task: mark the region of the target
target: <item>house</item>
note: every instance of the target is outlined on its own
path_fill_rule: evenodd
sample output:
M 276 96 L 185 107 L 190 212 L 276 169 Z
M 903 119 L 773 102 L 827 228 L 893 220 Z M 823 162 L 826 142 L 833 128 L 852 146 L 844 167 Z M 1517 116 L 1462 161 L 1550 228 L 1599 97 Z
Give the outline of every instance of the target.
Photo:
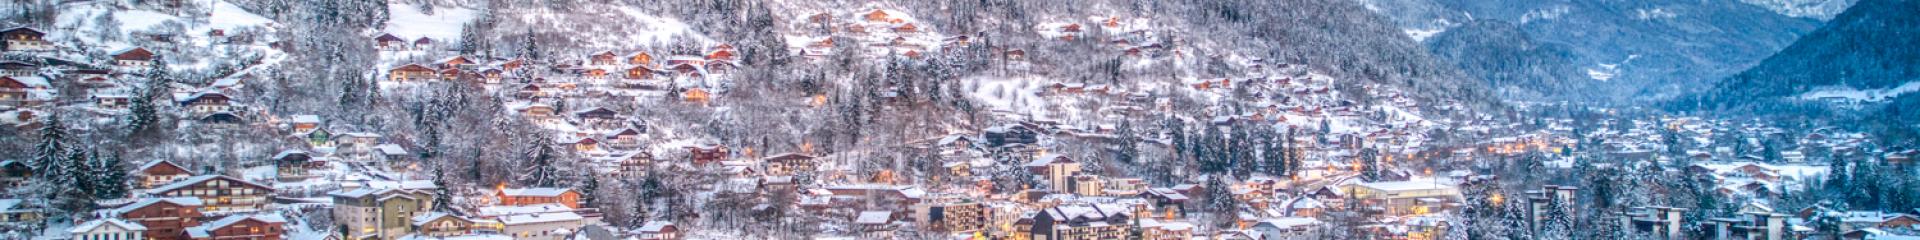
M 344 229 L 350 233 L 346 234 L 346 240 L 373 239 L 392 239 L 412 232 L 414 225 L 414 218 L 431 207 L 432 194 L 422 191 L 390 188 L 384 189 L 368 187 L 330 193 L 334 206 L 332 214 L 337 229 Z
M 38 72 L 39 66 L 30 62 L 13 60 L 0 60 L 0 76 L 17 76 L 21 77 L 30 76 L 34 76 Z
M 1016 238 L 1033 239 L 1120 239 L 1130 235 L 1133 224 L 1132 209 L 1120 204 L 1097 204 L 1077 203 L 1046 208 L 1018 220 L 1014 224 Z
M 172 183 L 177 180 L 186 178 L 191 176 L 191 172 L 186 168 L 173 162 L 166 160 L 156 160 L 144 164 L 137 169 L 134 175 L 137 177 L 135 187 L 142 189 L 150 189 L 159 186 Z
M 233 215 L 218 219 L 199 226 L 186 229 L 188 237 L 193 240 L 279 240 L 285 230 L 283 226 L 287 220 L 276 214 L 263 214 L 259 215 L 244 214 L 240 215 Z
M 310 132 L 318 128 L 321 121 L 320 117 L 316 115 L 292 115 L 289 120 L 291 124 L 291 131 L 298 133 L 305 133 Z
M 373 38 L 376 44 L 376 48 L 383 51 L 394 51 L 407 50 L 409 47 L 404 39 L 390 34 L 383 34 Z
M 650 65 L 653 58 L 652 55 L 644 51 L 635 51 L 620 57 L 624 60 L 626 64 L 636 66 L 643 66 Z
M 579 208 L 580 198 L 580 193 L 568 188 L 499 188 L 496 192 L 496 196 L 499 200 L 499 205 L 508 206 L 522 206 L 540 204 L 559 204 L 571 208 Z
M 9 52 L 30 51 L 46 51 L 54 49 L 54 45 L 44 39 L 46 33 L 30 27 L 15 27 L 0 31 L 0 39 L 4 39 L 4 50 Z
M 178 101 L 180 106 L 190 109 L 192 113 L 199 114 L 203 114 L 219 112 L 229 112 L 234 110 L 230 97 L 218 91 L 204 91 L 194 94 L 188 95 Z
M 578 111 L 573 114 L 575 118 L 580 120 L 585 125 L 597 126 L 612 125 L 616 125 L 620 120 L 618 112 L 604 107 L 595 107 Z
M 455 56 L 447 57 L 435 62 L 437 66 L 444 69 L 449 68 L 458 68 L 466 66 L 475 64 L 475 62 L 463 56 Z
M 44 219 L 44 210 L 36 208 L 31 208 L 26 205 L 23 199 L 0 199 L 0 224 L 25 224 L 30 223 L 37 224 Z
M 611 51 L 602 51 L 588 56 L 589 61 L 589 65 L 602 66 L 609 66 L 618 64 L 621 62 L 619 57 Z
M 782 176 L 803 173 L 812 173 L 817 163 L 813 160 L 817 157 L 799 153 L 784 153 L 765 158 L 764 161 L 766 165 L 765 170 L 768 175 Z
M 1020 124 L 1008 124 L 987 128 L 984 132 L 983 136 L 989 145 L 996 146 L 1005 146 L 1011 144 L 1033 144 L 1038 142 L 1038 138 L 1039 132 L 1033 128 Z
M 447 237 L 464 235 L 472 233 L 475 225 L 476 221 L 462 217 L 456 216 L 442 212 L 428 212 L 419 214 L 411 219 L 411 225 L 415 234 L 433 237 Z
M 113 52 L 111 56 L 116 66 L 127 67 L 143 67 L 151 65 L 154 58 L 154 53 L 146 49 L 139 47 L 132 47 L 134 48 L 125 49 Z
M 1258 235 L 1259 239 L 1294 239 L 1308 237 L 1308 233 L 1319 226 L 1320 222 L 1314 218 L 1294 217 L 1266 219 L 1254 224 L 1252 228 L 1253 232 Z
M 503 231 L 515 239 L 536 240 L 556 240 L 565 239 L 578 229 L 586 224 L 586 218 L 574 212 L 558 212 L 554 213 L 535 213 L 501 216 L 497 219 L 504 226 Z
M 596 152 L 603 153 L 605 152 L 600 151 L 599 142 L 596 138 L 588 137 L 577 137 L 570 139 L 565 139 L 559 140 L 558 144 L 565 144 L 570 146 L 575 151 L 584 154 L 591 154 Z
M 636 65 L 632 67 L 625 70 L 624 76 L 626 79 L 637 80 L 644 80 L 651 79 L 657 72 L 657 71 L 645 65 Z
M 886 22 L 894 18 L 886 11 L 878 9 L 875 9 L 862 14 L 863 18 L 867 21 L 874 22 Z
M 420 50 L 425 50 L 433 47 L 435 42 L 431 39 L 426 37 L 422 37 L 413 41 L 414 48 Z
M 727 160 L 729 155 L 728 149 L 724 146 L 708 144 L 710 145 L 687 146 L 689 153 L 690 162 L 695 165 L 700 165 Z
M 416 64 L 409 64 L 394 68 L 388 71 L 388 77 L 389 81 L 400 82 L 423 80 L 430 80 L 439 78 L 438 73 L 434 69 Z
M 40 98 L 35 95 L 33 91 L 48 89 L 50 86 L 47 80 L 41 77 L 32 77 L 0 76 L 0 102 L 9 105 L 18 106 L 29 105 L 38 102 Z
M 139 224 L 115 218 L 101 218 L 77 224 L 67 231 L 73 240 L 123 240 L 144 239 L 143 234 L 147 228 Z
M 285 150 L 272 157 L 272 161 L 276 168 L 276 176 L 278 180 L 289 182 L 295 182 L 306 179 L 313 176 L 308 174 L 307 170 L 312 167 L 312 157 L 307 152 L 299 150 Z
M 622 175 L 630 177 L 637 177 L 644 176 L 650 169 L 653 163 L 653 158 L 652 154 L 642 151 L 636 151 L 619 157 L 618 170 Z
M 160 186 L 147 191 L 147 196 L 164 197 L 192 197 L 199 198 L 204 204 L 201 211 L 209 215 L 223 215 L 237 213 L 249 213 L 258 211 L 266 206 L 268 202 L 268 195 L 275 191 L 272 187 L 232 177 L 221 175 L 203 175 L 183 179 L 170 184 Z
M 23 161 L 13 160 L 0 160 L 0 188 L 10 188 L 22 186 L 34 176 L 32 168 Z
M 1418 180 L 1414 181 L 1395 181 L 1385 182 L 1355 183 L 1342 186 L 1342 190 L 1352 198 L 1361 200 L 1362 206 L 1377 207 L 1385 210 L 1390 214 L 1404 215 L 1425 213 L 1429 211 L 1431 207 L 1437 207 L 1436 203 L 1455 203 L 1460 202 L 1461 194 L 1457 188 L 1450 184 L 1428 180 Z
M 638 147 L 640 144 L 643 133 L 639 130 L 634 128 L 622 128 L 605 135 L 605 143 L 610 146 L 616 148 L 628 149 Z
M 681 239 L 681 232 L 671 221 L 650 221 L 632 231 L 631 232 L 634 238 L 641 240 L 674 240 Z
M 146 198 L 108 211 L 110 216 L 135 222 L 146 228 L 143 234 L 151 239 L 166 240 L 176 240 L 185 239 L 185 229 L 201 225 L 198 219 L 205 216 L 198 210 L 204 205 L 200 199 L 187 197 L 181 198 Z
M 894 239 L 894 230 L 898 227 L 895 223 L 895 219 L 892 212 L 888 211 L 862 211 L 852 220 L 854 231 L 860 232 L 860 238 L 871 239 Z

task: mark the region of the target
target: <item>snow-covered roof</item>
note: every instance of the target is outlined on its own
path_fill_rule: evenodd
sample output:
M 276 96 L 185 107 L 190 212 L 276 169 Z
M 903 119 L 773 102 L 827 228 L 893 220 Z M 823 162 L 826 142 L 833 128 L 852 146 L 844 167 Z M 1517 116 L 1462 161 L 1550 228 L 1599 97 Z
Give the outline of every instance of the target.
M 570 221 L 578 221 L 585 218 L 572 212 L 558 212 L 554 213 L 543 213 L 523 214 L 503 216 L 498 218 L 503 224 L 512 225 L 555 222 Z
M 888 211 L 862 211 L 854 222 L 857 224 L 885 224 L 890 223 L 892 212 Z
M 387 155 L 404 155 L 409 154 L 404 148 L 397 144 L 381 144 L 376 146 L 375 145 L 375 150 Z
M 666 227 L 673 226 L 673 223 L 669 221 L 652 221 L 647 223 L 641 227 L 636 229 L 636 231 L 641 232 L 660 232 L 666 228 Z
M 297 123 L 318 123 L 322 120 L 318 115 L 294 115 L 290 117 L 292 122 Z
M 1361 186 L 1384 191 L 1404 191 L 1419 190 L 1440 189 L 1451 188 L 1451 185 L 1429 180 L 1415 180 L 1411 181 L 1400 181 L 1380 182 L 1360 183 Z
M 190 186 L 213 179 L 220 179 L 240 184 L 257 186 L 263 188 L 272 188 L 268 186 L 236 178 L 223 175 L 204 175 L 200 176 L 196 176 L 181 180 L 149 190 L 150 193 L 162 193 Z
M 492 206 L 479 208 L 476 212 L 481 216 L 496 216 L 515 215 L 539 213 L 571 212 L 575 209 L 559 204 L 532 204 L 534 205 L 512 206 Z
M 110 210 L 114 215 L 129 212 L 154 204 L 162 202 L 167 202 L 183 206 L 201 206 L 204 204 L 202 200 L 192 197 L 177 197 L 175 198 L 150 198 L 142 199 L 133 203 Z
M 143 225 L 136 223 L 126 221 L 116 218 L 104 218 L 85 222 L 75 226 L 68 232 L 70 233 L 77 234 L 91 232 L 98 228 L 113 225 L 125 231 L 145 231 L 147 228 Z
M 1255 225 L 1256 228 L 1262 226 L 1271 226 L 1277 228 L 1293 228 L 1299 226 L 1307 226 L 1317 224 L 1319 221 L 1312 218 L 1296 217 L 1288 217 L 1284 218 L 1280 218 L 1266 219 L 1261 221 Z
M 241 214 L 237 215 L 232 215 L 194 227 L 185 229 L 189 234 L 195 238 L 202 238 L 210 236 L 210 231 L 224 227 L 250 219 L 267 223 L 285 223 L 286 219 L 276 214 Z
M 527 196 L 550 197 L 556 197 L 566 192 L 572 191 L 571 189 L 565 188 L 510 188 L 508 189 L 502 189 L 502 194 L 509 196 Z

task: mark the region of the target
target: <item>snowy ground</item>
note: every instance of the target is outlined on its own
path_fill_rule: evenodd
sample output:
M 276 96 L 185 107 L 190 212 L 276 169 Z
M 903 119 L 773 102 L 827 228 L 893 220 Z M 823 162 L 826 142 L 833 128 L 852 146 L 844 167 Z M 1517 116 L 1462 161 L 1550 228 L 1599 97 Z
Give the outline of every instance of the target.
M 1867 102 L 1881 102 L 1905 94 L 1920 91 L 1920 81 L 1911 81 L 1896 87 L 1877 89 L 1858 89 L 1839 86 L 1831 87 L 1815 88 L 1820 90 L 1809 91 L 1800 95 L 1800 98 L 1808 100 L 1837 99 L 1843 99 L 1852 101 Z

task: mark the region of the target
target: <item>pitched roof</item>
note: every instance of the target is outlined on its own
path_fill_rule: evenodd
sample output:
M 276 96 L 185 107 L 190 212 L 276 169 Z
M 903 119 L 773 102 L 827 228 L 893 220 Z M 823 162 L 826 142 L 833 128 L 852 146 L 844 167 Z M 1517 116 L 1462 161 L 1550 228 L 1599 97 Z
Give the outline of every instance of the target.
M 203 206 L 203 201 L 197 198 L 189 197 L 179 197 L 177 198 L 146 198 L 124 206 L 110 210 L 113 215 L 123 214 L 158 203 L 166 202 L 182 206 Z
M 211 180 L 218 179 L 234 182 L 246 185 L 251 185 L 260 188 L 266 188 L 270 189 L 272 187 L 224 175 L 200 175 L 181 180 L 149 190 L 149 193 L 162 193 L 183 188 Z
M 555 197 L 567 192 L 571 192 L 572 190 L 568 188 L 510 188 L 501 190 L 502 194 L 510 196 L 527 196 L 550 197 Z
M 140 224 L 126 221 L 116 218 L 104 218 L 85 222 L 73 227 L 69 232 L 76 234 L 90 232 L 97 228 L 112 225 L 127 231 L 144 231 L 148 228 Z
M 269 214 L 252 215 L 246 214 L 232 215 L 194 227 L 185 229 L 188 235 L 195 238 L 203 238 L 212 236 L 210 231 L 214 230 L 247 220 L 253 220 L 268 223 L 286 223 L 285 219 L 279 215 Z

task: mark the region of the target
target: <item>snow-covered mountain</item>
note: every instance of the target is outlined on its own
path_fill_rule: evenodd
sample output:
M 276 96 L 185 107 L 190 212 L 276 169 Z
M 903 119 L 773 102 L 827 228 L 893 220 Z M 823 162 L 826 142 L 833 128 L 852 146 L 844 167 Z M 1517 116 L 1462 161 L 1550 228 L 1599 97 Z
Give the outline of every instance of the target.
M 1785 46 L 1817 26 L 1819 19 L 1796 14 L 1781 14 L 1763 7 L 1734 0 L 1690 1 L 1484 1 L 1415 0 L 1411 1 L 1361 1 L 1396 22 L 1414 36 L 1432 35 L 1477 20 L 1496 20 L 1509 23 L 1538 43 L 1563 46 L 1566 53 L 1553 62 L 1568 62 L 1572 66 L 1471 66 L 1485 60 L 1467 59 L 1448 59 L 1481 78 L 1508 76 L 1537 76 L 1541 86 L 1566 86 L 1566 89 L 1531 89 L 1539 92 L 1514 96 L 1541 96 L 1551 99 L 1603 99 L 1609 101 L 1629 101 L 1667 97 L 1710 84 L 1705 79 L 1716 79 L 1737 73 Z M 1539 75 L 1535 69 L 1575 67 L 1580 74 Z M 1428 48 L 1444 48 L 1451 44 L 1437 46 L 1428 38 Z M 1586 84 L 1561 84 L 1581 81 L 1601 82 Z M 1846 4 L 1842 1 L 1831 1 L 1823 5 Z

